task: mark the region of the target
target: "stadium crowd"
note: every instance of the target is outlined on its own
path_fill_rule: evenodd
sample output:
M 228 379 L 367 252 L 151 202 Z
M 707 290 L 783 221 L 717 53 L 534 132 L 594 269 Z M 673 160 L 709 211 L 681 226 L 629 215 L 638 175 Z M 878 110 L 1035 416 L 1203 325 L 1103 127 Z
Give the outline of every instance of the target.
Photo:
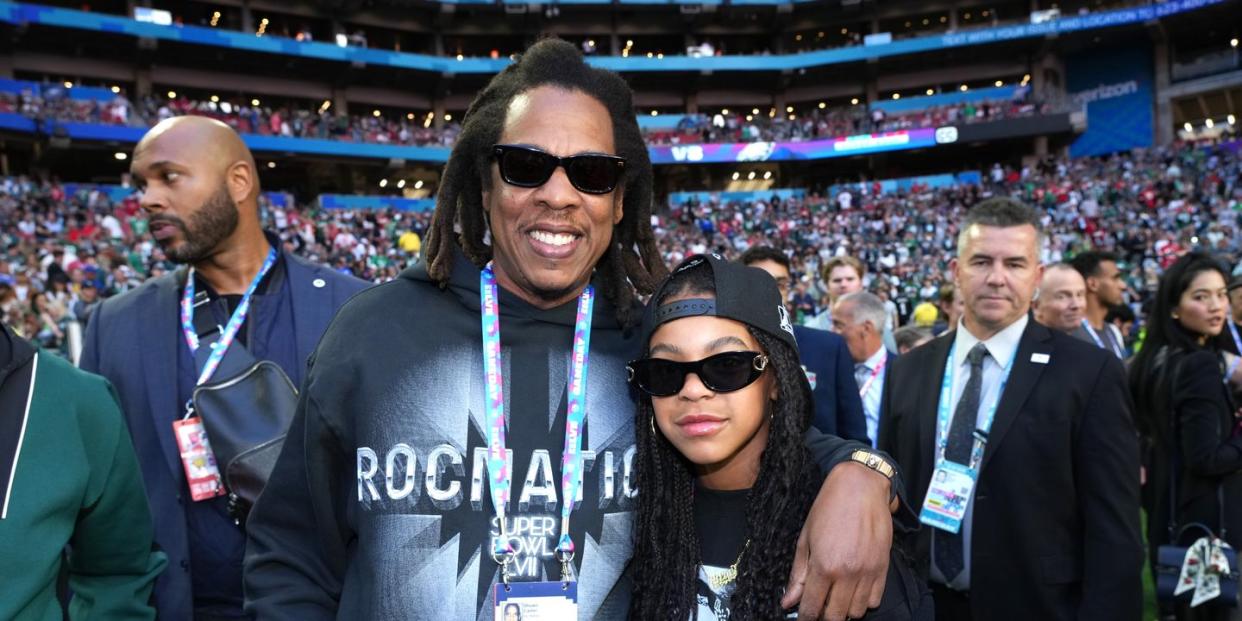
M 411 113 L 395 117 L 373 109 L 370 114 L 342 114 L 328 104 L 317 109 L 280 105 L 264 105 L 259 99 L 215 100 L 195 100 L 178 93 L 172 98 L 145 96 L 135 103 L 120 93 L 110 101 L 73 99 L 60 84 L 44 84 L 38 94 L 28 90 L 0 93 L 0 112 L 15 112 L 41 122 L 47 132 L 56 121 L 148 127 L 170 117 L 193 114 L 219 119 L 244 134 L 336 140 L 361 143 L 419 146 L 452 146 L 461 128 L 450 118 L 436 126 L 431 116 Z M 1021 86 L 1011 99 L 969 102 L 887 114 L 883 109 L 855 105 L 814 108 L 800 116 L 789 107 L 783 115 L 777 109 L 724 110 L 711 114 L 684 114 L 675 128 L 648 128 L 643 131 L 648 144 L 659 145 L 769 141 L 804 141 L 867 133 L 980 122 L 1045 114 L 1058 108 Z
M 781 115 L 777 109 L 763 110 L 756 108 L 748 110 L 725 109 L 712 114 L 685 114 L 674 129 L 645 129 L 645 139 L 651 144 L 738 143 L 742 142 L 771 141 L 793 142 L 926 127 L 975 123 L 1045 114 L 1055 110 L 1057 106 L 1032 95 L 1029 88 L 1021 87 L 1010 100 L 988 100 L 925 108 L 888 114 L 884 110 L 860 105 L 814 108 L 807 114 L 798 115 L 789 108 Z
M 1182 144 L 1109 157 L 1049 160 L 1022 169 L 997 165 L 984 172 L 984 184 L 881 193 L 877 182 L 851 183 L 800 198 L 677 204 L 656 214 L 656 233 L 667 264 L 675 264 L 690 254 L 713 251 L 735 256 L 755 245 L 774 245 L 792 257 L 794 313 L 806 323 L 828 307 L 828 288 L 821 268 L 833 257 L 853 256 L 864 264 L 863 286 L 891 303 L 900 322 L 910 321 L 920 303 L 938 301 L 955 247 L 957 227 L 967 206 L 990 196 L 1012 196 L 1042 208 L 1049 235 L 1042 252 L 1045 263 L 1064 261 L 1087 248 L 1115 252 L 1123 259 L 1131 306 L 1138 310 L 1153 290 L 1163 268 L 1185 250 L 1199 246 L 1237 260 L 1242 213 L 1242 161 L 1236 149 Z M 144 216 L 133 197 L 114 204 L 101 192 L 83 189 L 69 196 L 59 184 L 11 177 L 0 186 L 0 304 L 6 321 L 49 348 L 63 347 L 67 323 L 86 319 L 97 300 L 125 291 L 172 268 L 146 230 Z M 297 253 L 374 282 L 388 280 L 417 259 L 431 214 L 418 212 L 321 210 L 310 206 L 287 208 L 264 204 L 265 222 Z

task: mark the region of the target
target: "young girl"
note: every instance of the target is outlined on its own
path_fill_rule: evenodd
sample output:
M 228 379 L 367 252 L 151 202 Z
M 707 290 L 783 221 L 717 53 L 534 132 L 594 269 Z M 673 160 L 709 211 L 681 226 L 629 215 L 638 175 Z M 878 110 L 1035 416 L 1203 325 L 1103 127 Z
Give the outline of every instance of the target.
M 792 613 L 779 605 L 792 565 L 798 535 L 822 478 L 803 441 L 812 413 L 811 391 L 801 367 L 791 327 L 774 280 L 764 272 L 700 254 L 685 260 L 659 288 L 647 309 L 643 327 L 646 356 L 627 365 L 631 383 L 641 395 L 637 416 L 638 453 L 636 467 L 639 493 L 632 572 L 634 586 L 629 617 L 635 619 L 752 620 L 782 618 Z M 924 591 L 899 553 L 893 553 L 882 605 L 866 614 L 866 619 L 931 618 L 930 603 L 922 606 Z

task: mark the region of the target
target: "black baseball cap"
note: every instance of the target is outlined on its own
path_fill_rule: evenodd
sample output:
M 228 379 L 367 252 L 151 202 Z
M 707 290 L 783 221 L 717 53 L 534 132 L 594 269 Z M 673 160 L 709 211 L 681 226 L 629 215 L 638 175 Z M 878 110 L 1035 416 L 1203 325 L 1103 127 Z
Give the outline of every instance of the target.
M 719 254 L 700 254 L 689 257 L 676 267 L 658 287 L 644 313 L 641 342 L 646 346 L 653 332 L 662 324 L 680 318 L 696 316 L 715 316 L 734 320 L 763 331 L 789 345 L 797 355 L 798 349 L 791 322 L 775 280 L 770 274 L 760 269 L 725 260 Z M 667 296 L 670 282 L 680 273 L 693 268 L 710 269 L 715 287 L 715 298 L 686 298 L 666 304 L 659 304 L 660 300 Z

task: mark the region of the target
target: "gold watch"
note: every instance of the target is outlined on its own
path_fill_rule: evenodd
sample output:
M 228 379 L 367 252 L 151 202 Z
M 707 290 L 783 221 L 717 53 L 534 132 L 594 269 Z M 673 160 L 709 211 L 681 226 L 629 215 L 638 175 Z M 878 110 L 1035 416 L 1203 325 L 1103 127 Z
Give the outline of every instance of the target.
M 893 465 L 877 453 L 863 449 L 858 449 L 851 453 L 849 459 L 853 461 L 861 464 L 877 472 L 890 480 L 895 476 L 895 469 Z

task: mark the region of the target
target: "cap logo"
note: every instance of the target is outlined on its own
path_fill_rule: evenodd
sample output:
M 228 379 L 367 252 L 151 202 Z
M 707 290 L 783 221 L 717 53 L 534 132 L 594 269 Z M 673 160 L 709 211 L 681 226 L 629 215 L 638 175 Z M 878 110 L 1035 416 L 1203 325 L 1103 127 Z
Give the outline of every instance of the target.
M 780 328 L 793 336 L 793 329 L 789 317 L 787 309 L 782 305 L 778 305 L 777 308 L 780 319 Z
M 692 268 L 704 262 L 704 259 L 700 257 L 696 257 L 688 261 L 678 268 L 675 273 L 679 273 Z

